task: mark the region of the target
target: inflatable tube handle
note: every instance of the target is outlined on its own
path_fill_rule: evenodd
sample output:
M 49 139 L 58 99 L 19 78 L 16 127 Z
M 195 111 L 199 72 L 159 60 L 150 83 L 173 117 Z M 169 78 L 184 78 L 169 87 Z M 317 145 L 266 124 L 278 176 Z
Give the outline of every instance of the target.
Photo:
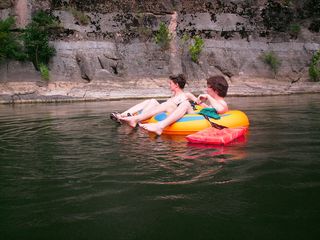
M 217 124 L 211 121 L 208 116 L 207 116 L 203 114 L 202 114 L 207 121 L 209 121 L 209 122 L 211 126 L 220 130 L 226 128 L 227 128 L 227 127 Z

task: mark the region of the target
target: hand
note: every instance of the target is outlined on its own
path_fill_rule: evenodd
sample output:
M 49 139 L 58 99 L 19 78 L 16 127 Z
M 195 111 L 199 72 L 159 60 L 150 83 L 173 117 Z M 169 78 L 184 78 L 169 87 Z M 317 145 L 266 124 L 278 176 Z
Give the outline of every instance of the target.
M 203 102 L 207 100 L 208 99 L 207 94 L 200 94 L 198 97 L 198 99 L 201 101 L 199 102 Z

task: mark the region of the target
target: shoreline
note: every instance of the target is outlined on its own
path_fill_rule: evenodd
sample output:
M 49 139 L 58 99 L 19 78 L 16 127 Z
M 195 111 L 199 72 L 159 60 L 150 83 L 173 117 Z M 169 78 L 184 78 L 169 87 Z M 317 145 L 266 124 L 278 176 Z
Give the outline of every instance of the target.
M 88 84 L 80 83 L 51 83 L 45 86 L 42 86 L 34 82 L 10 82 L 10 83 L 0 83 L 0 104 L 15 104 L 38 103 L 53 103 L 76 102 L 109 101 L 116 101 L 134 99 L 150 99 L 148 98 L 164 99 L 170 97 L 170 92 L 165 87 L 151 88 L 133 88 L 124 89 L 120 87 L 110 89 L 110 85 L 93 83 Z M 258 82 L 255 80 L 243 81 L 232 82 L 229 87 L 228 97 L 249 97 L 272 96 L 299 94 L 313 94 L 320 93 L 320 82 L 285 83 L 283 82 L 272 82 L 272 84 L 264 82 Z M 203 87 L 197 89 L 193 87 L 188 87 L 185 89 L 197 95 L 204 92 L 205 88 Z

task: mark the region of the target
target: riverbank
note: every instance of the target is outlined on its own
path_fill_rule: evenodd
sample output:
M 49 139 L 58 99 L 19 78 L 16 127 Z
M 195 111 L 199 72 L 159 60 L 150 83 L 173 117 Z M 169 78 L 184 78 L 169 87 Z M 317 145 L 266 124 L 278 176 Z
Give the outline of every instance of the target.
M 76 101 L 100 101 L 130 99 L 155 98 L 165 98 L 171 95 L 166 86 L 166 81 L 163 79 L 145 79 L 139 81 L 139 84 L 131 82 L 122 86 L 103 82 L 81 83 L 69 82 L 54 82 L 50 83 L 40 82 L 9 82 L 0 84 L 0 104 L 33 103 L 71 102 Z M 229 82 L 230 86 L 228 96 L 258 96 L 281 95 L 312 93 L 320 93 L 320 83 L 316 82 L 285 82 L 274 79 L 258 79 L 234 79 Z M 197 95 L 205 90 L 205 81 L 197 82 L 197 87 L 194 82 L 185 89 L 192 92 Z
M 55 1 L 7 0 L 0 4 L 0 20 L 4 20 L 11 16 L 15 16 L 16 20 L 15 26 L 21 33 L 31 24 L 39 10 L 49 13 L 45 17 L 55 19 L 57 24 L 50 32 L 49 43 L 55 50 L 55 54 L 48 63 L 50 74 L 50 82 L 42 82 L 40 74 L 35 67 L 35 60 L 30 59 L 24 62 L 6 59 L 0 63 L 0 103 L 6 104 L 15 103 L 85 101 L 115 100 L 133 98 L 165 98 L 170 96 L 167 84 L 167 76 L 183 72 L 187 78 L 189 83 L 186 90 L 197 94 L 202 92 L 206 86 L 205 79 L 214 74 L 224 75 L 228 80 L 230 85 L 229 96 L 256 96 L 304 93 L 320 93 L 319 83 L 310 82 L 309 69 L 312 58 L 320 49 L 320 40 L 316 10 L 312 0 L 302 3 L 282 3 L 266 1 L 258 1 L 250 4 L 246 1 L 227 2 L 223 3 L 208 1 L 141 1 L 139 5 L 134 1 L 102 1 L 98 4 L 86 1 Z M 170 40 L 165 48 L 155 40 L 164 24 Z M 195 38 L 204 41 L 195 59 L 189 49 L 195 46 Z M 295 32 L 290 31 L 292 23 L 298 28 Z M 88 21 L 82 22 L 76 17 L 80 15 Z M 277 62 L 276 66 L 270 65 L 270 60 Z

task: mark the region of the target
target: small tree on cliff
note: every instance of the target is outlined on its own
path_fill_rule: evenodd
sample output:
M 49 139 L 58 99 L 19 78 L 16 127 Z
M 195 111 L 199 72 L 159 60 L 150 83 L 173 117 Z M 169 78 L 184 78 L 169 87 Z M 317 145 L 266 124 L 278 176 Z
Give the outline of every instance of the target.
M 184 34 L 181 39 L 182 48 L 182 52 L 187 45 L 188 49 L 188 53 L 194 63 L 199 63 L 199 58 L 204 46 L 204 41 L 200 36 L 196 35 L 192 37 L 191 38 L 188 34 Z
M 20 60 L 25 60 L 27 56 L 24 52 L 22 44 L 19 38 L 19 37 L 18 33 L 13 32 L 13 27 L 15 23 L 15 19 L 12 17 L 10 17 L 4 20 L 0 20 L 0 61 L 3 60 L 7 59 Z
M 309 67 L 309 75 L 311 79 L 311 80 L 316 81 L 320 81 L 320 50 L 318 50 L 313 56 L 311 60 L 311 63 Z
M 47 66 L 51 58 L 55 55 L 55 48 L 49 45 L 49 31 L 51 27 L 56 26 L 55 19 L 51 16 L 42 11 L 40 11 L 33 16 L 32 21 L 26 28 L 24 34 L 24 40 L 26 51 L 31 62 L 32 61 L 36 69 L 39 70 L 44 69 L 43 65 Z M 42 66 L 40 69 L 40 65 Z
M 199 36 L 195 36 L 191 39 L 193 39 L 193 43 L 189 48 L 189 53 L 193 62 L 197 63 L 199 62 L 199 58 L 203 48 L 204 44 L 204 40 Z
M 155 42 L 164 50 L 168 49 L 170 41 L 171 41 L 171 35 L 168 28 L 165 24 L 161 22 L 160 25 L 159 29 L 156 34 L 155 37 Z
M 281 61 L 278 57 L 274 52 L 266 52 L 261 55 L 261 57 L 262 61 L 270 67 L 274 74 L 275 77 L 277 73 L 279 68 L 281 65 Z

